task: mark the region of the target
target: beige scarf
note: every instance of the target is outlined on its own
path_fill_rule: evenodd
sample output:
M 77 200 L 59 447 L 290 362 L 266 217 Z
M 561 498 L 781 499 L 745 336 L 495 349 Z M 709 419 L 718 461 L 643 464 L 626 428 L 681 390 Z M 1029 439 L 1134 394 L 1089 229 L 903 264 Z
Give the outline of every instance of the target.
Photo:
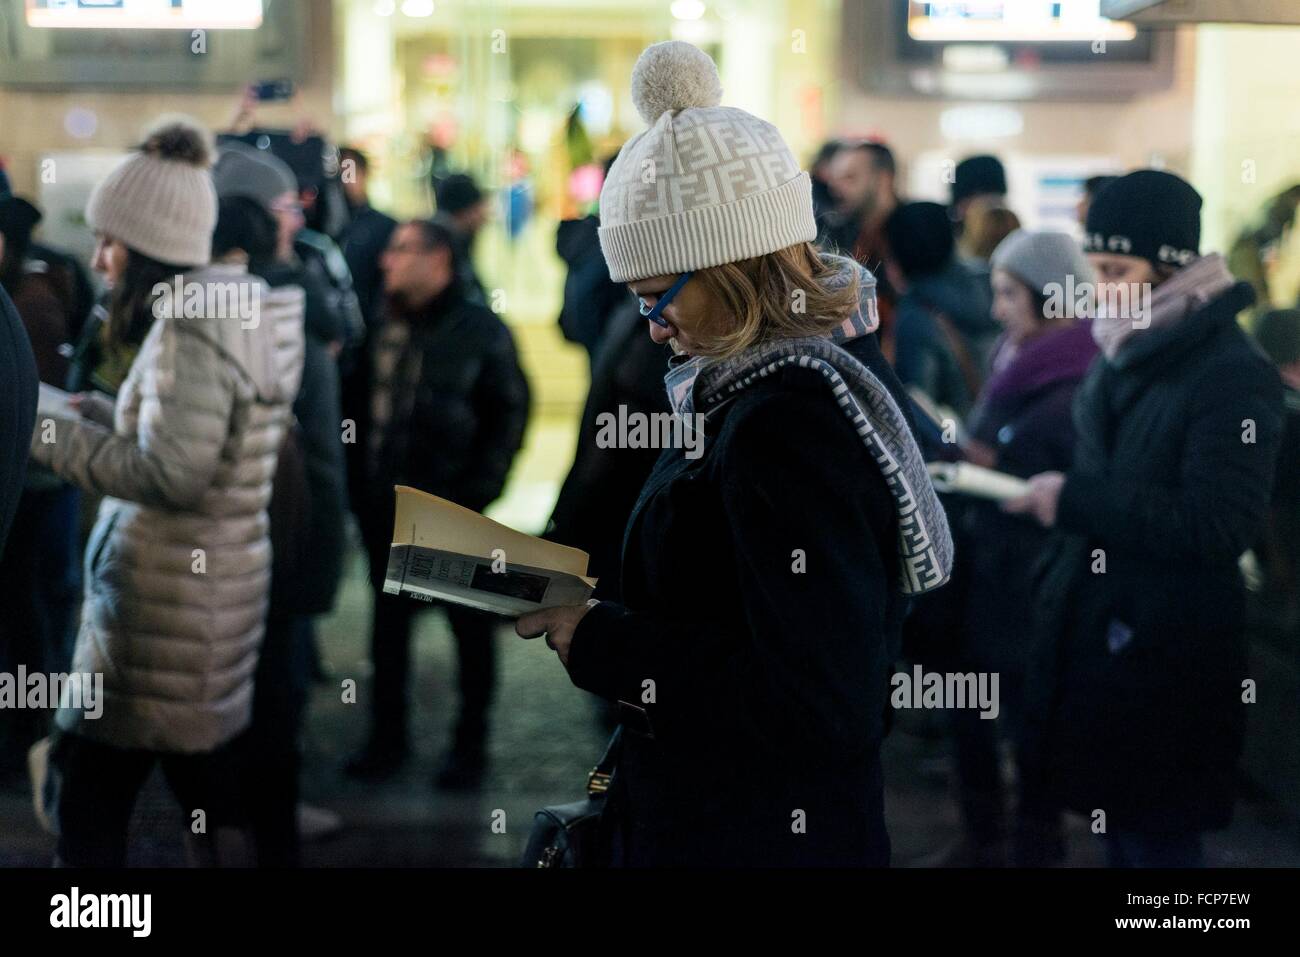
M 1222 255 L 1215 253 L 1198 258 L 1182 268 L 1170 278 L 1156 287 L 1150 297 L 1149 307 L 1126 315 L 1109 315 L 1101 303 L 1092 325 L 1093 338 L 1108 360 L 1113 361 L 1123 346 L 1133 337 L 1144 332 L 1173 325 L 1220 295 L 1235 283 Z

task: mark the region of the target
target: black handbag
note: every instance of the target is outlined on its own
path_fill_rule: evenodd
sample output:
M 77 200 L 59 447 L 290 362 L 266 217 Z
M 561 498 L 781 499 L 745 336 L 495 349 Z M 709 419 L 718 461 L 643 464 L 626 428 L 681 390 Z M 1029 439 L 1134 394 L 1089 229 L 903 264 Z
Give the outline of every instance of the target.
M 608 862 L 606 828 L 602 826 L 602 817 L 620 751 L 622 726 L 613 734 L 601 759 L 588 775 L 586 799 L 568 804 L 546 807 L 536 812 L 530 838 L 521 863 L 525 868 L 593 868 L 605 866 Z

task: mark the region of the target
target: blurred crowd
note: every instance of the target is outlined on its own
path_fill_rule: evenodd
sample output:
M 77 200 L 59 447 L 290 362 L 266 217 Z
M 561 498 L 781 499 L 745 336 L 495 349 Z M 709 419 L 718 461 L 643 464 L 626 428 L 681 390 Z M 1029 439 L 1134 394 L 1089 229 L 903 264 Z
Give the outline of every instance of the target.
M 192 844 L 197 861 L 295 865 L 303 831 L 337 824 L 299 799 L 300 753 L 310 687 L 322 678 L 315 628 L 334 608 L 348 548 L 361 545 L 373 587 L 369 739 L 340 772 L 373 782 L 409 762 L 413 621 L 428 606 L 383 593 L 393 521 L 393 485 L 411 485 L 481 512 L 500 497 L 530 421 L 530 390 L 512 336 L 475 269 L 474 248 L 494 197 L 465 172 L 439 172 L 434 217 L 401 222 L 370 205 L 365 153 L 257 130 L 211 137 L 185 121 L 157 127 L 95 190 L 86 213 L 97 243 L 89 265 L 36 241 L 41 209 L 0 182 L 1 381 L 7 382 L 0 468 L 0 673 L 106 673 L 105 717 L 87 722 L 74 711 L 0 710 L 0 773 L 18 781 L 39 774 L 37 802 L 50 807 L 64 864 L 124 864 L 128 822 L 142 783 L 158 764 L 184 810 L 205 809 L 208 835 Z M 1085 243 L 1067 234 L 1026 230 L 1007 202 L 1007 174 L 996 156 L 972 156 L 955 165 L 946 204 L 908 200 L 890 146 L 880 141 L 829 141 L 810 163 L 819 248 L 853 258 L 874 280 L 879 376 L 896 377 L 911 401 L 904 411 L 928 462 L 965 462 L 1027 481 L 1026 493 L 1006 504 L 956 493 L 942 496 L 957 556 L 948 586 L 913 599 L 903 627 L 902 659 L 938 671 L 1000 674 L 1003 707 L 996 722 L 959 708 L 946 719 L 965 837 L 940 863 L 988 866 L 1063 862 L 1063 812 L 1106 807 L 1116 822 L 1107 848 L 1115 865 L 1200 864 L 1200 834 L 1229 820 L 1242 727 L 1222 700 L 1241 694 L 1248 623 L 1241 554 L 1270 627 L 1293 642 L 1300 626 L 1300 310 L 1257 306 L 1259 282 L 1200 249 L 1200 196 L 1181 178 L 1154 169 L 1087 180 L 1078 215 Z M 671 412 L 663 381 L 670 350 L 647 332 L 643 307 L 609 276 L 594 214 L 559 223 L 555 249 L 567 268 L 559 330 L 589 355 L 591 378 L 575 455 L 544 536 L 588 551 L 599 598 L 620 598 L 624 529 L 660 451 L 599 446 L 595 422 L 603 412 Z M 484 779 L 495 683 L 499 618 L 446 604 L 458 657 L 459 717 L 435 786 L 471 790 Z M 157 286 L 179 276 L 194 284 L 241 282 L 258 287 L 260 323 L 189 326 L 159 320 Z M 1086 285 L 1154 288 L 1149 330 L 1138 342 L 1103 309 L 1051 308 L 1051 292 Z M 73 393 L 73 412 L 36 414 L 34 380 Z M 57 440 L 42 442 L 39 424 L 53 417 Z M 1106 634 L 1105 649 L 1080 636 Z

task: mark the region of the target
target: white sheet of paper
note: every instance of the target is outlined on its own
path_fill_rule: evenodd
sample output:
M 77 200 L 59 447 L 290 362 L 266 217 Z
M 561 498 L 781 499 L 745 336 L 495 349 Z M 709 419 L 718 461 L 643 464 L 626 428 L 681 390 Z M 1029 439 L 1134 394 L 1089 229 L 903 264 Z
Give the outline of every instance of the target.
M 42 382 L 39 386 L 38 407 L 38 414 L 51 415 L 68 418 L 79 418 L 79 413 L 69 404 L 72 394 L 54 387 Z

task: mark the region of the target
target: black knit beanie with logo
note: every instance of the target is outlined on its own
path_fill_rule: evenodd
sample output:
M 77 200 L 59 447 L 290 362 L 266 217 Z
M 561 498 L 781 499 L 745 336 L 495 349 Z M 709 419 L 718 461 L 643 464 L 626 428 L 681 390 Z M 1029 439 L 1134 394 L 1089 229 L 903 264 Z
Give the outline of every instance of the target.
M 1146 169 L 1130 173 L 1106 185 L 1093 200 L 1088 211 L 1084 247 L 1085 252 L 1129 255 L 1146 259 L 1154 264 L 1181 268 L 1199 255 L 1202 197 L 1192 186 L 1180 177 L 1164 171 Z

